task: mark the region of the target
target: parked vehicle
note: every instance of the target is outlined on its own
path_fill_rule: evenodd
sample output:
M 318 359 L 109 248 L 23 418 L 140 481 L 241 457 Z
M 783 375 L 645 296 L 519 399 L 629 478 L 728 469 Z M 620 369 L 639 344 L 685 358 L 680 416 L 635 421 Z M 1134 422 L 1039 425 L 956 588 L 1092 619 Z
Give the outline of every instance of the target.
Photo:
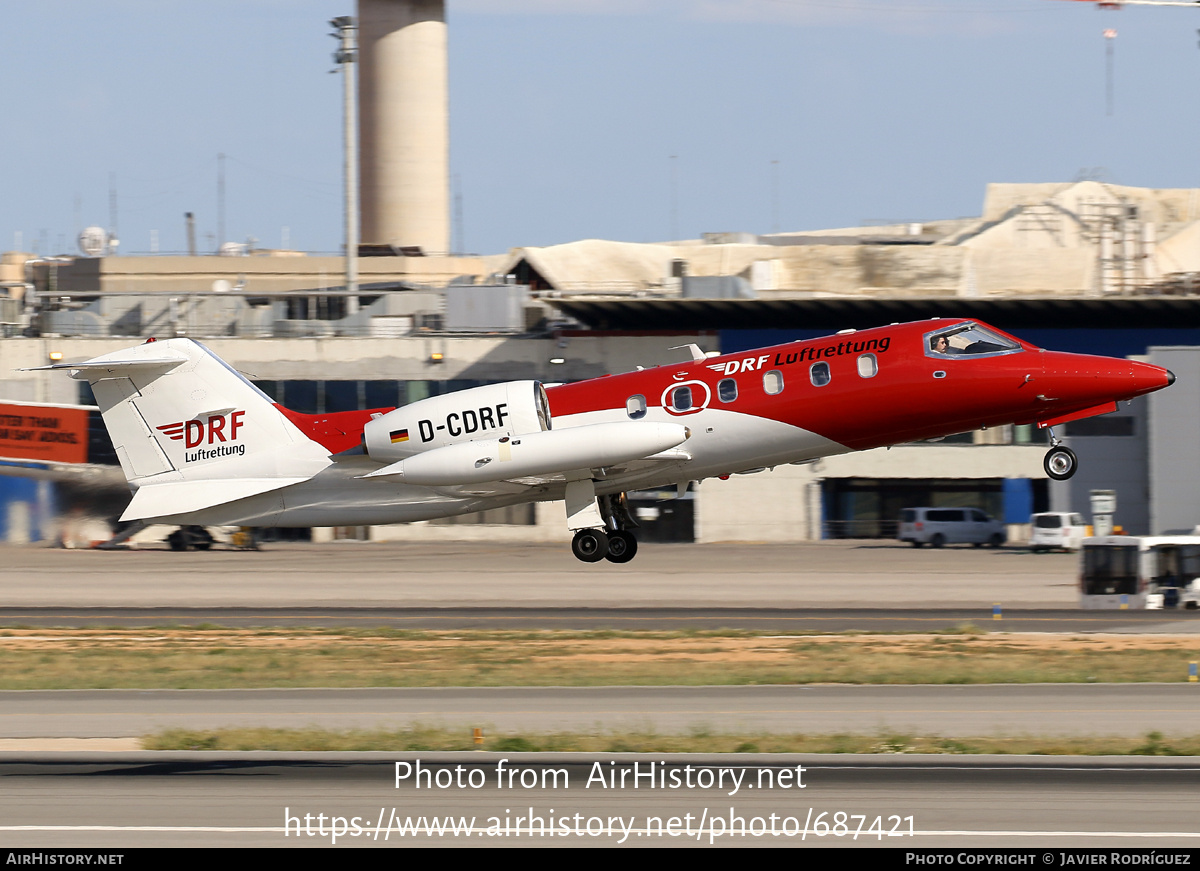
M 1080 582 L 1081 606 L 1086 609 L 1160 609 L 1181 608 L 1192 610 L 1200 609 L 1200 536 L 1117 536 L 1089 538 L 1081 548 Z
M 1072 512 L 1045 512 L 1032 515 L 1030 520 L 1031 528 L 1030 549 L 1035 552 L 1057 549 L 1076 551 L 1080 549 L 1083 539 L 1090 534 L 1084 517 L 1080 514 Z
M 950 543 L 970 543 L 978 547 L 985 543 L 997 548 L 1007 541 L 1006 524 L 992 518 L 978 508 L 943 508 L 921 507 L 902 509 L 900 520 L 899 540 L 909 542 L 916 548 L 928 543 L 933 547 L 938 548 Z

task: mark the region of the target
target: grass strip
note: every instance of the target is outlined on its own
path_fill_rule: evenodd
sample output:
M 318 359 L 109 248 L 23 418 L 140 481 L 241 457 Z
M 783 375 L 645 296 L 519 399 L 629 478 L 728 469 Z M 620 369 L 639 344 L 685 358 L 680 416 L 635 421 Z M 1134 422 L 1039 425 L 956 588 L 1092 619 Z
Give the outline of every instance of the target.
M 773 636 L 744 632 L 545 632 L 276 629 L 246 630 L 197 627 L 189 628 L 98 630 L 0 630 L 0 689 L 521 686 L 820 684 L 935 684 L 1129 682 L 1187 681 L 1189 661 L 1200 660 L 1200 636 L 989 634 L 967 627 L 943 634 L 895 635 L 848 634 Z
M 892 733 L 873 735 L 840 734 L 826 735 L 784 734 L 715 734 L 701 731 L 683 735 L 663 735 L 650 732 L 614 732 L 591 734 L 565 732 L 487 735 L 478 747 L 466 730 L 419 727 L 385 731 L 329 731 L 317 729 L 292 730 L 256 728 L 203 731 L 171 729 L 142 739 L 147 750 L 336 752 L 341 751 L 442 752 L 448 751 L 666 753 L 956 754 L 1193 756 L 1200 755 L 1200 735 L 1168 738 L 1154 731 L 1141 738 L 1003 737 L 952 738 Z

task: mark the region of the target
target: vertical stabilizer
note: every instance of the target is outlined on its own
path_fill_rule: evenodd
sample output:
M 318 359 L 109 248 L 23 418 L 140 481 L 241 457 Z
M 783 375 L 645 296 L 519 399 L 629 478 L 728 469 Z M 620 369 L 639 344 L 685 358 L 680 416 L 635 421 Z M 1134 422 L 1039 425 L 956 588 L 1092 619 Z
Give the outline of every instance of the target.
M 171 339 L 117 351 L 82 363 L 58 364 L 51 368 L 71 370 L 71 376 L 90 383 L 124 472 L 136 495 L 121 520 L 165 517 L 211 507 L 308 480 L 332 462 L 327 450 L 301 433 L 262 392 L 205 347 L 191 339 Z

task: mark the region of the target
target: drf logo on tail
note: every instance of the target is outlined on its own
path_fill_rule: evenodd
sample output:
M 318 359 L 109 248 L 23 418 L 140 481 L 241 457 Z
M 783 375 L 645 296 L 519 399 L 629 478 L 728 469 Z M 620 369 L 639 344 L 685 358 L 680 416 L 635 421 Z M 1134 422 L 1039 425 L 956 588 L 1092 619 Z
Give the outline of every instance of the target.
M 227 414 L 217 414 L 208 416 L 207 421 L 195 419 L 158 426 L 157 429 L 172 440 L 184 440 L 186 450 L 195 448 L 204 443 L 210 444 L 236 441 L 238 437 L 238 431 L 243 425 L 244 410 L 236 410 Z

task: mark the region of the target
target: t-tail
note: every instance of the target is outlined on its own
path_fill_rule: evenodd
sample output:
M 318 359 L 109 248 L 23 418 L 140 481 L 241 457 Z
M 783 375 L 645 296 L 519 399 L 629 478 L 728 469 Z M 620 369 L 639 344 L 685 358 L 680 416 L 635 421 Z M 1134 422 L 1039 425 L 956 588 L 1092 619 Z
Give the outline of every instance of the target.
M 71 377 L 89 382 L 120 463 L 135 495 L 120 520 L 139 520 L 181 515 L 304 482 L 331 464 L 330 451 L 301 432 L 264 393 L 202 345 L 188 338 L 149 342 L 79 363 L 60 363 L 48 368 L 70 370 Z

